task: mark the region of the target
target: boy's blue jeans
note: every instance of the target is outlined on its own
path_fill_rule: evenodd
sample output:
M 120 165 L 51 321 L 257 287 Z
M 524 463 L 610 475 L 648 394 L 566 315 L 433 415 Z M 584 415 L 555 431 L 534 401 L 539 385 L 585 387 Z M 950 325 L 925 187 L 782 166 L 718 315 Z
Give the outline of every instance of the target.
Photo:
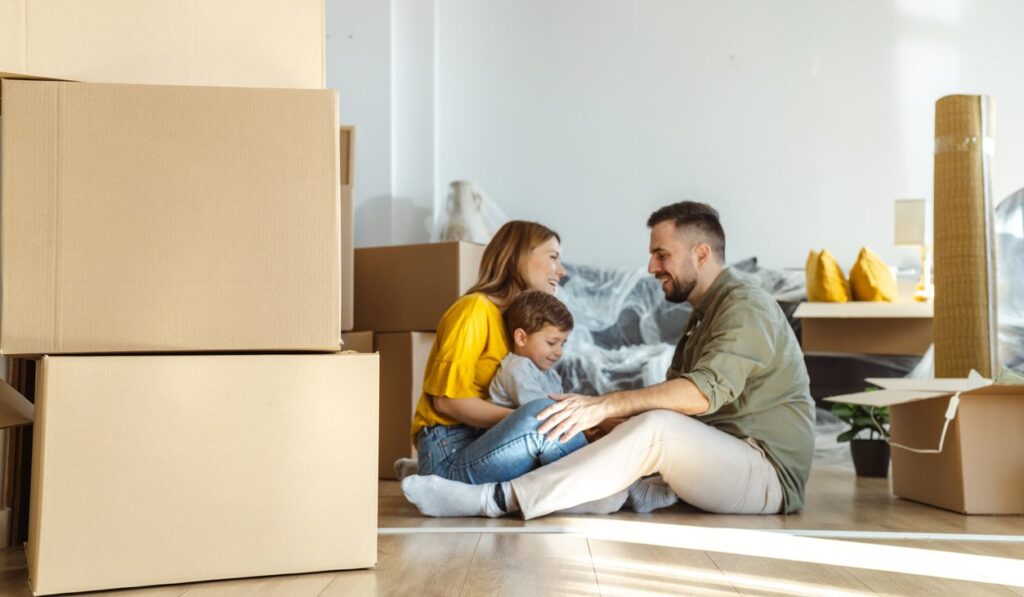
M 548 463 L 553 462 L 587 444 L 582 432 L 564 444 L 547 440 L 537 429 L 541 422 L 535 417 L 539 412 L 555 402 L 549 399 L 540 399 L 526 403 L 489 430 L 484 430 L 464 425 L 437 425 L 422 429 L 417 436 L 419 475 L 438 475 L 445 478 L 471 484 L 478 484 L 509 481 Z

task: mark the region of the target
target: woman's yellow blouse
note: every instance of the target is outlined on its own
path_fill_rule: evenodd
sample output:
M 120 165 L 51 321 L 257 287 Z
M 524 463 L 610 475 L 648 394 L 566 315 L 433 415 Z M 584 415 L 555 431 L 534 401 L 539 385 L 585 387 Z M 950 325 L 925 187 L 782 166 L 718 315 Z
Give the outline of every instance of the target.
M 427 361 L 423 386 L 412 425 L 413 439 L 421 428 L 436 425 L 455 425 L 460 423 L 436 412 L 428 395 L 443 396 L 454 399 L 471 398 L 488 399 L 490 383 L 502 359 L 508 354 L 509 350 L 501 312 L 497 306 L 483 294 L 475 293 L 461 298 L 452 305 L 441 318 L 436 331 L 436 337 Z

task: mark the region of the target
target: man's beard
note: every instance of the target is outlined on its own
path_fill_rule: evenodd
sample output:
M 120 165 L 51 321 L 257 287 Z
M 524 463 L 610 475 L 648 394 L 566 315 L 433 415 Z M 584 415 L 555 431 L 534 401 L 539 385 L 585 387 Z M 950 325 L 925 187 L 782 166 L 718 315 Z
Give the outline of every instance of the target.
M 695 288 L 697 282 L 695 278 L 681 282 L 673 276 L 669 275 L 668 279 L 670 283 L 669 287 L 665 292 L 666 300 L 673 303 L 682 303 L 686 301 Z

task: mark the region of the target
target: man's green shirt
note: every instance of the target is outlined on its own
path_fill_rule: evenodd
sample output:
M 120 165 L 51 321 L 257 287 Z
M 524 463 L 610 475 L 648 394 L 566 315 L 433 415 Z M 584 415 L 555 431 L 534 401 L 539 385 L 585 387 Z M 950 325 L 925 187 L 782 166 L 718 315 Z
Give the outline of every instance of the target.
M 692 314 L 674 354 L 667 379 L 686 378 L 693 382 L 710 402 L 709 410 L 695 418 L 737 438 L 753 440 L 764 452 L 777 471 L 783 491 L 783 511 L 789 513 L 801 509 L 814 451 L 814 405 L 809 393 L 809 380 L 801 351 L 796 338 L 777 302 L 764 290 L 726 268 L 716 279 Z

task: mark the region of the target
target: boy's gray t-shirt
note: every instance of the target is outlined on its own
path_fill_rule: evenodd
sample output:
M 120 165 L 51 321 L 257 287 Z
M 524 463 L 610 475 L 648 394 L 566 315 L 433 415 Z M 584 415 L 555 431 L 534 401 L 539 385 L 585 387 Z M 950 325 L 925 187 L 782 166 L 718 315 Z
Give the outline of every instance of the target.
M 536 366 L 529 358 L 510 353 L 504 357 L 490 385 L 489 392 L 491 401 L 495 404 L 509 408 L 516 408 L 531 401 L 547 397 L 551 394 L 563 393 L 562 381 L 558 373 L 551 369 L 545 371 Z

